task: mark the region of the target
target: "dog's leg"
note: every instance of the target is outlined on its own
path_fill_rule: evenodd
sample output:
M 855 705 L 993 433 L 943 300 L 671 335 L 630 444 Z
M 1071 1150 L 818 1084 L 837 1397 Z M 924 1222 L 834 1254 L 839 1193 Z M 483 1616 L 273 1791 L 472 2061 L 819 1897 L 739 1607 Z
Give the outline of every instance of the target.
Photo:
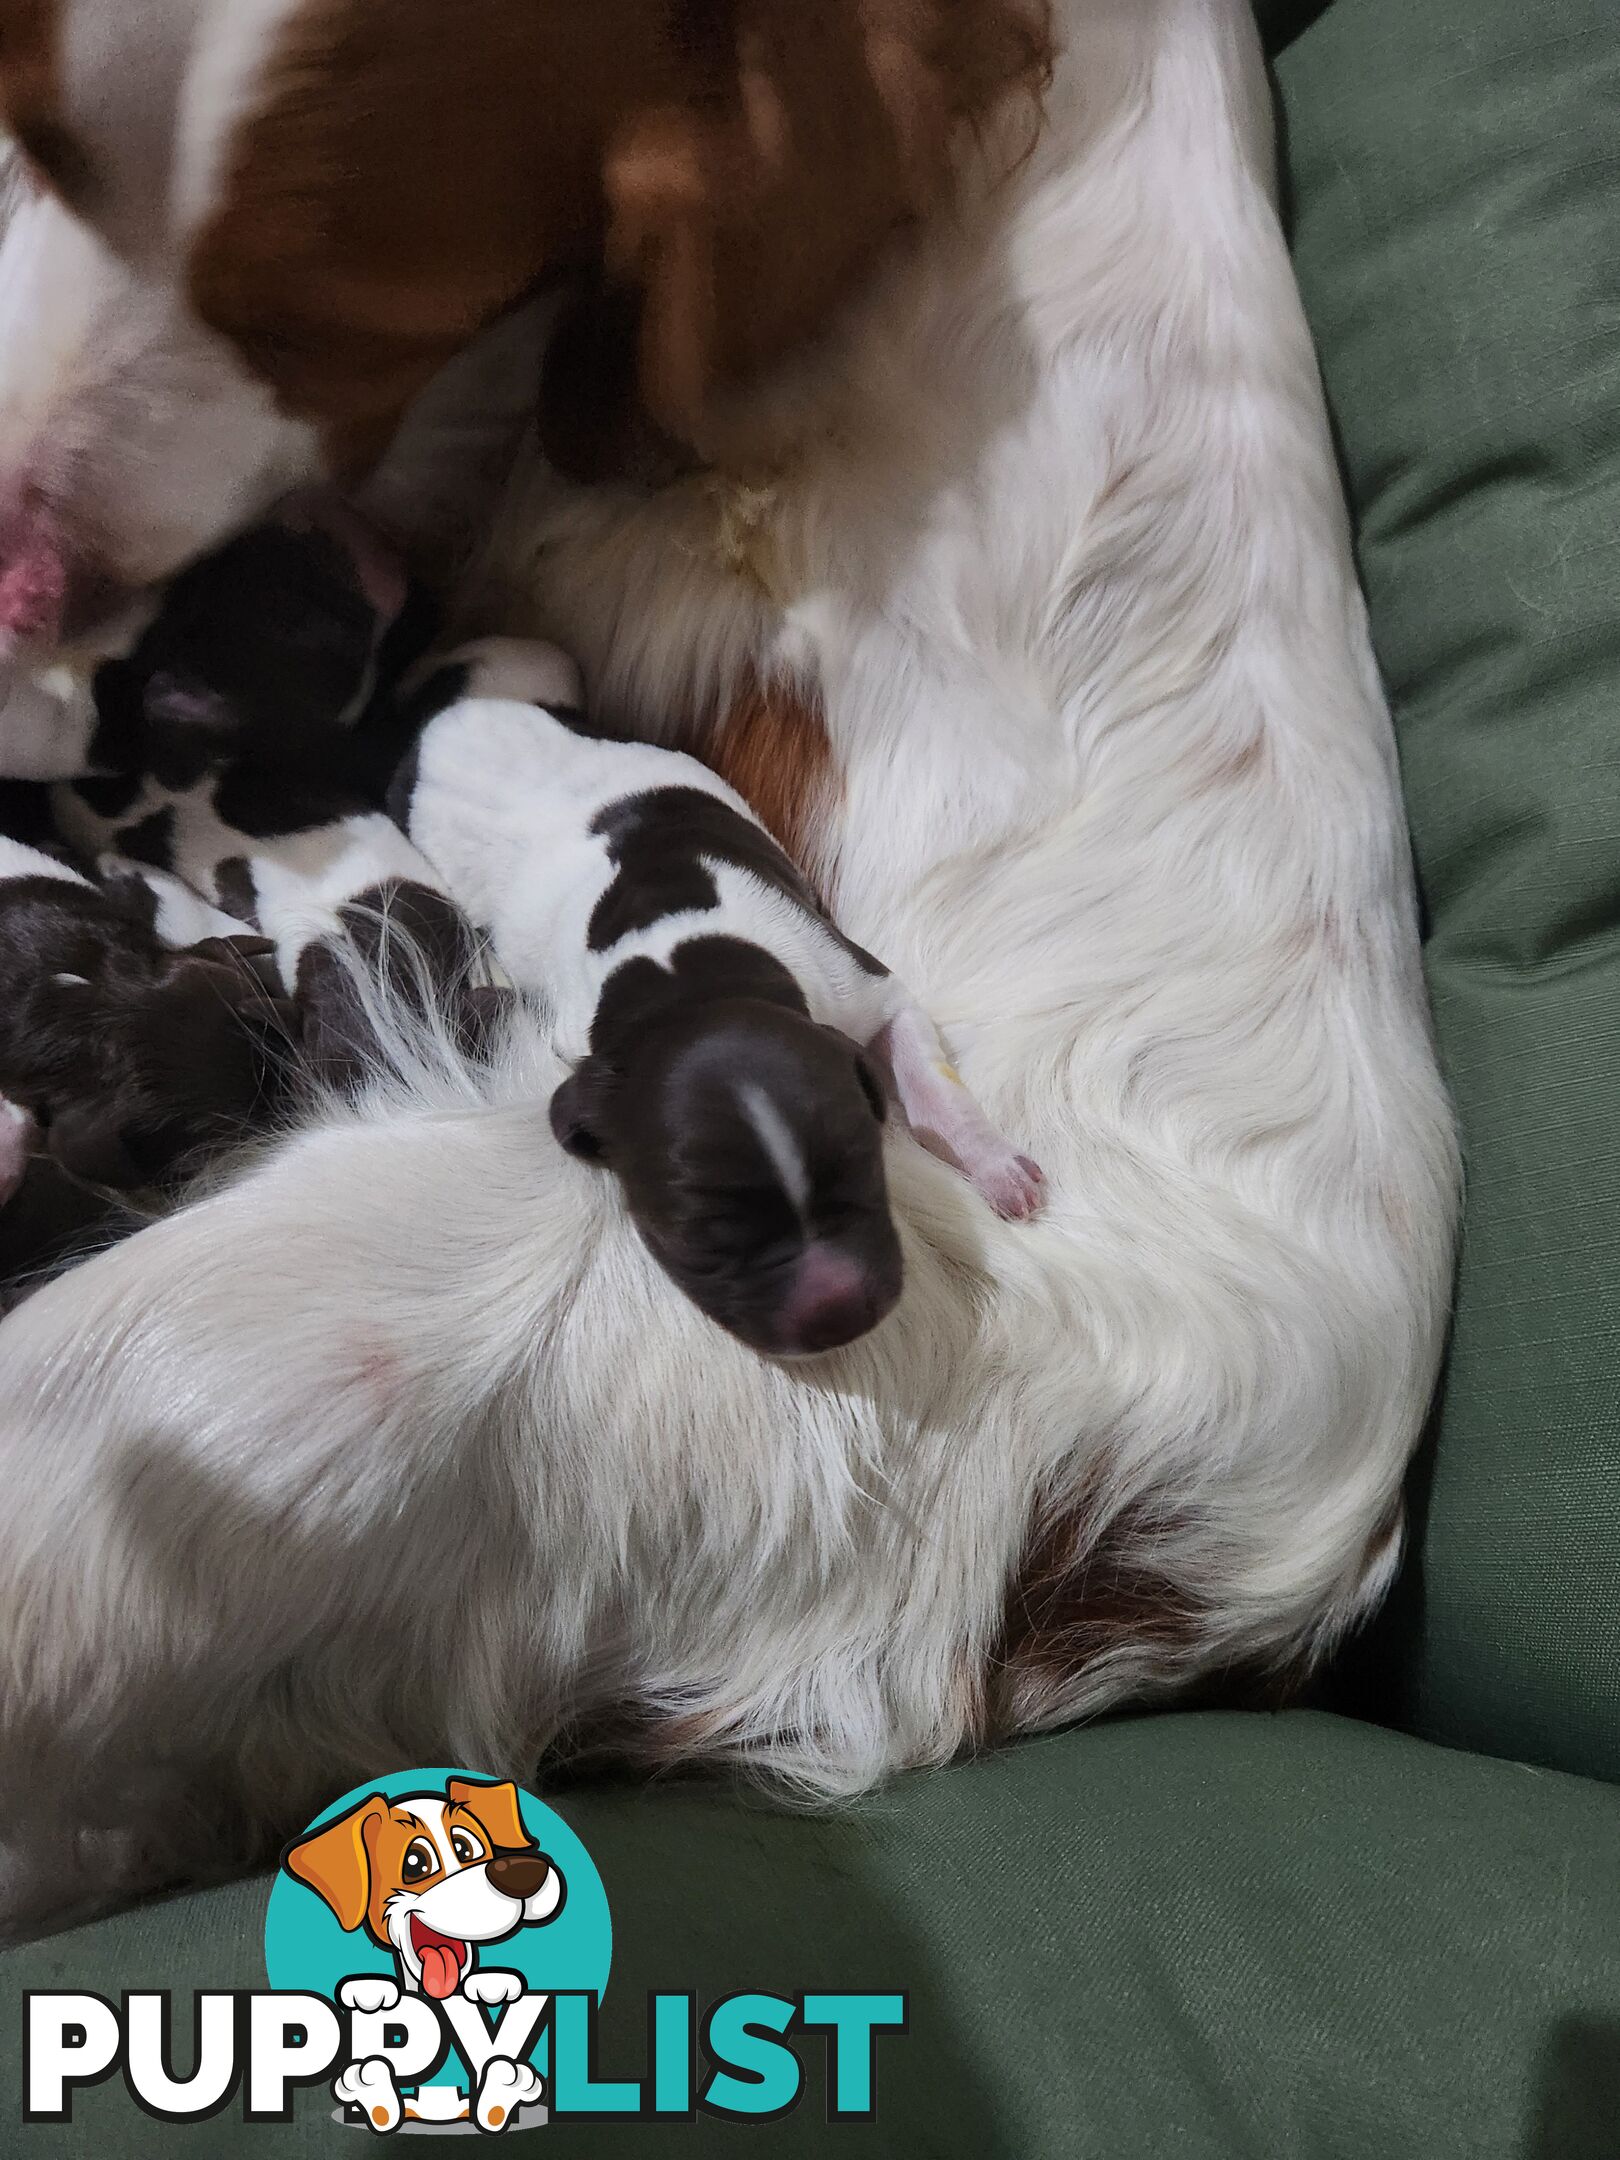
M 1037 1213 L 1044 1199 L 1044 1174 L 1032 1159 L 1017 1152 L 995 1126 L 963 1083 L 933 1022 L 916 1004 L 907 1004 L 887 1023 L 871 1046 L 887 1063 L 902 1110 L 915 1137 L 932 1152 L 959 1169 L 1003 1219 L 1022 1220 Z

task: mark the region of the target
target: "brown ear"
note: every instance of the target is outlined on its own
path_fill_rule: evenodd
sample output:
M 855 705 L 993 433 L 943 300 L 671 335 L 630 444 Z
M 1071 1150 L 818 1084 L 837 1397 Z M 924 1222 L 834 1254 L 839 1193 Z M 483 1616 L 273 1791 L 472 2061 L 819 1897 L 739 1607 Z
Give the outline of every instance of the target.
M 489 1832 L 494 1845 L 504 1850 L 537 1849 L 536 1842 L 522 1821 L 517 1787 L 510 1781 L 489 1784 L 463 1779 L 450 1779 L 445 1789 L 450 1800 L 465 1806 L 475 1814 Z
M 820 329 L 896 228 L 932 209 L 947 190 L 954 123 L 981 116 L 1014 81 L 1037 80 L 1045 64 L 1046 28 L 1041 0 L 866 0 L 862 7 L 739 5 L 731 51 L 710 56 L 708 93 L 627 111 L 609 141 L 604 176 L 607 272 L 642 291 L 638 370 L 643 404 L 655 423 L 679 440 L 701 446 L 716 402 Z
M 604 1060 L 594 1055 L 587 1056 L 552 1096 L 549 1113 L 552 1130 L 560 1145 L 574 1157 L 591 1163 L 607 1160 L 609 1149 L 605 1120 L 614 1077 Z
M 283 1869 L 322 1898 L 346 1932 L 359 1928 L 367 1916 L 371 1885 L 370 1856 L 365 1837 L 366 1825 L 387 1815 L 387 1801 L 374 1793 L 345 1815 L 289 1846 L 282 1858 Z
M 856 1075 L 874 1116 L 880 1125 L 886 1122 L 888 1111 L 888 1093 L 883 1076 L 876 1061 L 864 1050 L 857 1050 L 855 1059 Z
M 47 1154 L 68 1174 L 87 1183 L 122 1190 L 136 1189 L 150 1181 L 129 1149 L 114 1113 L 103 1107 L 78 1106 L 52 1117 L 46 1137 Z

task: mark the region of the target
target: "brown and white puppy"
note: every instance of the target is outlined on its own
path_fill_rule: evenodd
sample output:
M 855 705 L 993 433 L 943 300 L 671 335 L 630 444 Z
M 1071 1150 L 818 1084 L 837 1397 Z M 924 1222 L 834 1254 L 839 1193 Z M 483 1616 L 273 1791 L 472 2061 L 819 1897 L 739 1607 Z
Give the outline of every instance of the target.
M 139 1229 L 148 1217 L 108 1189 L 91 1187 L 74 1178 L 46 1154 L 22 1151 L 22 1137 L 11 1124 L 15 1106 L 0 1105 L 0 1315 L 65 1267 Z M 22 1114 L 35 1145 L 40 1135 L 32 1120 Z
M 792 1358 L 844 1347 L 879 1325 L 901 1297 L 903 1256 L 887 1198 L 883 1148 L 888 1076 L 913 1135 L 957 1168 L 1004 1219 L 1026 1219 L 1042 1207 L 1044 1174 L 993 1125 L 958 1076 L 936 1029 L 902 981 L 837 930 L 807 882 L 734 791 L 694 758 L 649 744 L 604 739 L 570 703 L 570 664 L 537 649 L 531 703 L 492 694 L 475 646 L 466 665 L 439 676 L 445 708 L 428 722 L 390 797 L 393 809 L 475 923 L 489 932 L 496 959 L 516 986 L 548 1001 L 560 1050 L 575 1066 L 550 1106 L 554 1133 L 571 1154 L 614 1171 L 643 1242 L 669 1277 L 712 1320 L 760 1352 Z
M 124 1189 L 156 1185 L 209 1149 L 243 1137 L 274 1110 L 280 1064 L 293 1016 L 261 979 L 265 941 L 214 939 L 186 950 L 171 949 L 157 936 L 154 898 L 137 885 L 99 886 L 53 854 L 0 835 L 0 1095 L 40 1127 L 43 1148 L 66 1172 L 97 1184 Z
M 1040 0 L 832 0 L 793 9 L 764 0 L 612 0 L 584 9 L 551 0 L 397 0 L 379 37 L 369 0 L 153 0 L 134 13 L 92 0 L 0 0 L 0 112 L 24 152 L 30 198 L 12 219 L 0 276 L 0 630 L 42 639 L 113 586 L 146 585 L 238 525 L 296 480 L 369 466 L 415 395 L 483 327 L 548 280 L 568 283 L 580 311 L 552 366 L 550 442 L 577 468 L 618 464 L 651 437 L 710 451 L 730 395 L 822 324 L 890 234 L 941 195 L 954 123 L 979 117 L 1011 84 L 1038 81 L 1046 50 Z
M 315 603 L 333 598 L 324 582 L 305 594 L 255 575 L 282 562 L 278 535 L 268 527 L 220 550 L 175 585 L 217 591 L 212 613 L 168 600 L 109 696 L 110 668 L 102 670 L 96 693 L 105 711 L 116 695 L 135 711 L 123 734 L 146 748 L 145 770 L 59 786 L 51 793 L 57 827 L 106 877 L 121 873 L 149 887 L 160 920 L 211 937 L 223 928 L 216 910 L 264 938 L 280 983 L 297 1002 L 303 1069 L 340 1088 L 364 1078 L 375 1041 L 367 1014 L 367 977 L 418 1013 L 431 1006 L 474 1047 L 503 1007 L 503 993 L 476 981 L 479 942 L 432 866 L 383 811 L 385 789 L 416 728 L 416 693 L 355 723 L 354 696 L 366 702 L 376 680 L 374 612 L 342 613 Z

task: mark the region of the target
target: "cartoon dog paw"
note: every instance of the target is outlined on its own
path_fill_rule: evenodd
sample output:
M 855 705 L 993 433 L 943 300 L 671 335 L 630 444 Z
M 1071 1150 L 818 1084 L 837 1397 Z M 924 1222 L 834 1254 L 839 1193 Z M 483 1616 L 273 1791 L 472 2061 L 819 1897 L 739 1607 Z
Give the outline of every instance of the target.
M 486 2006 L 501 2006 L 518 2000 L 524 1994 L 527 1984 L 522 1975 L 515 1972 L 498 1970 L 474 1970 L 468 1974 L 462 1984 L 462 1994 L 471 2001 Z
M 339 2001 L 344 2008 L 364 2013 L 385 2013 L 397 2007 L 401 1999 L 399 1986 L 393 1978 L 386 1976 L 356 1976 L 342 1981 L 339 1991 Z
M 473 2117 L 481 2130 L 497 2132 L 505 2128 L 522 2104 L 539 2099 L 544 2081 L 531 2065 L 495 2055 L 486 2064 L 479 2082 Z
M 402 2118 L 402 2105 L 390 2066 L 383 2057 L 373 2057 L 349 2065 L 336 2079 L 332 2088 L 334 2097 L 339 2103 L 360 2108 L 369 2126 L 377 2133 L 384 2134 L 396 2130 Z

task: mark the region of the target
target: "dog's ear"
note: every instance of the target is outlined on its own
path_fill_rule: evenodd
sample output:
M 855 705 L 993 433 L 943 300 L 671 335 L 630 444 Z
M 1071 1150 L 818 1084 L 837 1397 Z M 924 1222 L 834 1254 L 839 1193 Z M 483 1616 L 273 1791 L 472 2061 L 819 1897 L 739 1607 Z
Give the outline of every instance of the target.
M 46 1150 L 53 1161 L 71 1176 L 92 1185 L 131 1190 L 150 1182 L 130 1151 L 116 1117 L 103 1106 L 77 1106 L 52 1117 L 47 1134 Z
M 283 1855 L 282 1866 L 291 1876 L 313 1890 L 324 1901 L 345 1931 L 355 1931 L 365 1921 L 370 1903 L 371 1881 L 370 1852 L 366 1837 L 367 1826 L 385 1817 L 388 1804 L 381 1794 L 372 1794 L 347 1814 L 292 1843 Z
M 888 1112 L 888 1093 L 882 1073 L 876 1061 L 865 1050 L 857 1050 L 855 1061 L 856 1075 L 877 1122 L 881 1125 L 886 1121 Z
M 447 1781 L 446 1790 L 449 1800 L 468 1808 L 488 1830 L 495 1846 L 505 1851 L 536 1848 L 536 1842 L 522 1821 L 518 1791 L 511 1781 L 489 1784 L 453 1778 Z
M 1035 91 L 1045 74 L 1046 24 L 1035 0 L 863 0 L 860 6 L 783 7 L 771 0 L 723 10 L 687 10 L 687 17 L 715 26 L 707 43 L 699 30 L 689 39 L 690 89 L 684 97 L 632 102 L 609 139 L 603 172 L 608 277 L 641 293 L 636 352 L 641 404 L 667 436 L 704 451 L 714 405 L 815 333 L 859 281 L 890 234 L 928 211 L 949 192 L 953 126 L 982 115 L 1015 83 Z
M 479 985 L 462 990 L 456 1006 L 457 1035 L 461 1046 L 468 1055 L 477 1058 L 485 1057 L 516 1007 L 516 992 L 499 986 Z
M 605 1126 L 615 1076 L 602 1058 L 592 1055 L 585 1058 L 570 1077 L 556 1091 L 550 1104 L 550 1119 L 554 1135 L 565 1150 L 581 1160 L 599 1162 L 608 1160 L 608 1147 Z

